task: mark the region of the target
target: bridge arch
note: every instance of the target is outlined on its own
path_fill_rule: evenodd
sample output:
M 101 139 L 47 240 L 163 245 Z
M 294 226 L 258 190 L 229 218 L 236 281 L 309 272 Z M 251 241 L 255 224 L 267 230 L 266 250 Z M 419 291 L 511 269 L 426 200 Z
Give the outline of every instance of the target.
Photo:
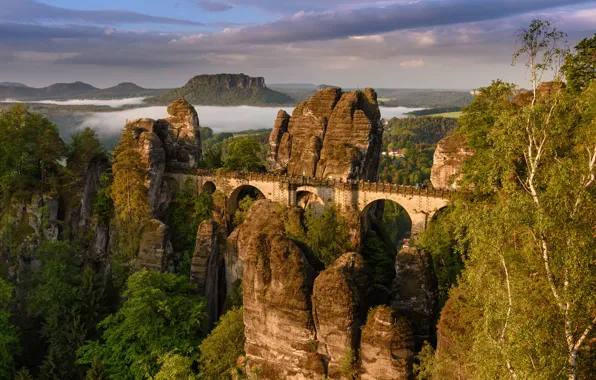
M 309 209 L 313 211 L 316 216 L 321 215 L 324 211 L 327 204 L 323 198 L 325 195 L 320 192 L 316 187 L 308 186 L 301 186 L 296 189 L 296 206 L 297 206 L 303 209 Z
M 235 213 L 239 206 L 240 201 L 246 197 L 250 197 L 254 199 L 266 199 L 265 192 L 256 186 L 252 184 L 241 184 L 234 189 L 230 194 L 227 201 L 227 210 L 229 215 L 233 217 Z
M 401 246 L 403 240 L 410 237 L 414 226 L 412 218 L 408 210 L 399 203 L 391 199 L 385 198 L 379 198 L 369 202 L 363 209 L 360 214 L 361 226 L 361 231 L 374 231 L 378 238 L 386 241 L 389 240 L 395 248 Z M 363 235 L 363 241 L 367 237 Z
M 212 181 L 205 181 L 201 187 L 201 193 L 206 192 L 209 194 L 213 194 L 217 189 L 217 188 L 216 184 Z

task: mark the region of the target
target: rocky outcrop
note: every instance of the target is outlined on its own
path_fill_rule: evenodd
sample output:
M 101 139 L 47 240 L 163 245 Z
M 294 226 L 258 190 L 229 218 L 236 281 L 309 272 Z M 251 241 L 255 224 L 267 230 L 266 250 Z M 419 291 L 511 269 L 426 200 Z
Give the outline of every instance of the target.
M 218 319 L 221 308 L 221 301 L 224 297 L 225 290 L 219 285 L 224 279 L 219 277 L 223 272 L 223 258 L 221 254 L 223 242 L 218 225 L 214 220 L 206 220 L 199 225 L 197 233 L 195 249 L 191 264 L 191 271 L 190 276 L 192 281 L 198 285 L 198 292 L 207 298 L 207 329 L 210 330 Z
M 172 268 L 173 254 L 173 250 L 170 239 L 168 227 L 162 222 L 153 218 L 148 224 L 144 231 L 141 242 L 137 263 L 137 269 L 146 269 L 150 271 L 165 272 L 170 272 Z
M 271 153 L 269 164 L 270 168 L 287 172 L 292 175 L 303 175 L 322 178 L 362 179 L 371 180 L 376 179 L 381 150 L 382 128 L 376 93 L 371 89 L 361 91 L 342 93 L 340 88 L 329 88 L 318 92 L 309 99 L 297 105 L 288 123 L 287 132 L 283 132 L 286 118 L 278 119 L 270 137 Z
M 97 156 L 90 161 L 86 170 L 83 189 L 82 193 L 80 215 L 78 222 L 78 226 L 84 228 L 87 226 L 91 218 L 93 210 L 93 203 L 101 184 L 100 181 L 101 176 L 109 167 L 107 158 L 103 154 Z
M 412 369 L 414 354 L 414 344 L 411 331 L 407 321 L 402 317 L 393 318 L 391 308 L 384 306 L 379 306 L 369 312 L 366 324 L 362 330 L 360 353 L 360 380 L 409 380 L 413 378 Z
M 164 178 L 166 171 L 195 170 L 202 157 L 199 120 L 196 110 L 187 102 L 183 99 L 178 99 L 168 106 L 169 118 L 157 120 L 144 118 L 131 121 L 127 124 L 127 128 L 132 128 L 137 140 L 142 159 L 146 167 L 146 185 L 148 189 L 148 203 L 151 207 L 153 217 L 163 220 L 172 199 L 172 192 Z
M 392 308 L 401 315 L 407 318 L 412 325 L 416 346 L 420 348 L 424 341 L 434 341 L 434 328 L 437 315 L 438 301 L 438 295 L 436 279 L 434 272 L 431 255 L 424 251 L 410 247 L 404 247 L 397 253 L 395 264 L 396 276 L 392 288 Z
M 281 160 L 278 161 L 278 155 L 283 136 L 286 135 L 285 148 L 281 150 L 284 157 L 288 157 L 288 146 L 290 143 L 287 139 L 287 134 L 290 117 L 283 109 L 278 112 L 274 126 L 269 138 L 270 152 L 267 158 L 268 170 L 271 171 L 277 171 L 286 166 L 287 166 L 287 161 Z
M 366 316 L 366 305 L 371 286 L 370 280 L 365 272 L 363 258 L 357 253 L 347 253 L 342 256 L 330 267 L 321 273 L 315 280 L 312 298 L 314 320 L 318 339 L 317 352 L 323 356 L 328 364 L 327 376 L 332 379 L 341 378 L 341 362 L 357 351 L 360 335 L 360 328 Z
M 473 154 L 471 150 L 466 144 L 464 135 L 454 134 L 443 139 L 439 142 L 435 151 L 433 161 L 433 166 L 431 172 L 431 182 L 434 187 L 438 189 L 455 189 L 458 187 L 457 183 L 461 178 L 461 172 L 465 160 Z
M 223 253 L 225 269 L 226 291 L 228 291 L 233 288 L 234 284 L 238 281 L 242 281 L 243 269 L 243 263 L 239 256 L 238 249 L 238 236 L 241 228 L 237 228 L 230 234 L 226 240 L 224 254 Z
M 381 117 L 377 101 L 377 93 L 368 87 L 367 90 L 344 93 L 334 109 L 328 124 L 324 139 L 319 161 L 317 165 L 316 177 L 323 178 L 363 179 L 373 181 L 377 180 L 377 173 L 381 155 L 383 127 L 380 121 Z
M 324 375 L 324 362 L 315 351 L 316 343 L 316 336 L 312 318 L 311 296 L 315 273 L 302 251 L 294 242 L 281 234 L 283 226 L 274 203 L 264 200 L 255 203 L 248 212 L 244 223 L 245 229 L 238 240 L 238 250 L 244 266 L 243 281 L 244 320 L 246 340 L 245 347 L 248 368 L 259 368 L 259 379 L 318 379 Z

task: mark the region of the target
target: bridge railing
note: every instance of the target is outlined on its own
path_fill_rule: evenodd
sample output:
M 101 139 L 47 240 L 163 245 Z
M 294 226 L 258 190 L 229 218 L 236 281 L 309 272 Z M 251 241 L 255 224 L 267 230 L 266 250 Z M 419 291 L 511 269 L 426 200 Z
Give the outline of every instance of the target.
M 300 186 L 325 187 L 332 187 L 350 190 L 377 192 L 445 198 L 450 199 L 455 191 L 450 190 L 409 186 L 380 182 L 372 182 L 360 180 L 342 180 L 318 178 L 285 174 L 265 173 L 234 171 L 219 171 L 204 169 L 197 169 L 194 174 L 201 176 L 219 176 L 225 178 L 240 180 L 265 181 L 270 182 L 285 183 Z

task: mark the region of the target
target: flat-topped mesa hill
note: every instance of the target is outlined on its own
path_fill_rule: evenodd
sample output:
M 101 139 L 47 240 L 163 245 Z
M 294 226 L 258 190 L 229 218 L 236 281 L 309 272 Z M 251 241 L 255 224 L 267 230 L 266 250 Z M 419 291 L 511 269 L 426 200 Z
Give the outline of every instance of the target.
M 383 130 L 376 92 L 369 87 L 363 91 L 344 92 L 339 88 L 327 88 L 316 93 L 309 99 L 298 104 L 290 117 L 283 109 L 279 113 L 270 137 L 270 154 L 267 159 L 269 170 L 294 175 L 303 175 L 320 178 L 376 180 L 381 152 Z
M 265 83 L 265 79 L 261 77 L 251 77 L 244 74 L 218 74 L 214 75 L 199 75 L 192 78 L 182 87 L 153 97 L 147 98 L 145 102 L 164 105 L 182 97 L 192 104 L 203 105 L 226 106 L 249 105 L 261 106 L 266 105 L 292 105 L 296 103 L 294 99 L 283 93 L 267 88 Z

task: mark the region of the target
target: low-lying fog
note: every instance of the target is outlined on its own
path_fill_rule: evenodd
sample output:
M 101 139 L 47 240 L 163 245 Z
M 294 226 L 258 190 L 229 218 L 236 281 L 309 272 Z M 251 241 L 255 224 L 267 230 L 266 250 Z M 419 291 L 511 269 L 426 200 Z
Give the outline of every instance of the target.
M 294 107 L 264 107 L 242 106 L 227 107 L 215 106 L 195 106 L 198 113 L 201 126 L 212 128 L 215 133 L 224 132 L 234 132 L 252 129 L 272 128 L 278 111 L 282 108 L 291 115 Z M 120 134 L 127 121 L 142 118 L 158 119 L 168 117 L 165 106 L 152 106 L 150 107 L 138 108 L 112 112 L 99 112 L 90 114 L 81 124 L 80 128 L 91 127 L 100 135 L 106 137 L 116 134 Z M 382 118 L 404 117 L 409 112 L 416 109 L 403 107 L 381 107 Z
M 81 99 L 59 100 L 46 100 L 32 101 L 31 103 L 51 104 L 60 105 L 87 105 L 108 106 L 116 108 L 121 107 L 125 105 L 138 105 L 143 104 L 145 98 L 141 97 L 136 98 L 118 99 Z M 6 99 L 0 101 L 4 103 L 17 103 L 21 101 L 15 99 Z

